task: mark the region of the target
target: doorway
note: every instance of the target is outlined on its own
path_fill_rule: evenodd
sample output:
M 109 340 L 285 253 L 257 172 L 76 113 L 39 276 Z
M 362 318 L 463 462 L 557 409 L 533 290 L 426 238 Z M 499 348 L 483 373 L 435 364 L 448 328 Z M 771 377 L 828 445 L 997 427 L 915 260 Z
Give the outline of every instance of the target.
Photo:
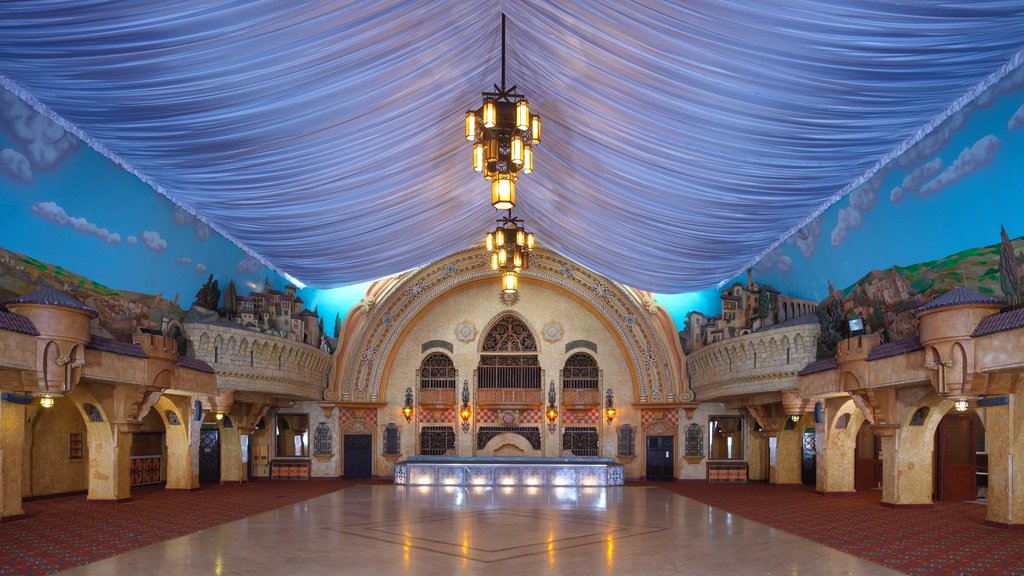
M 976 440 L 976 416 L 972 413 L 957 413 L 944 416 L 940 422 L 935 435 L 935 450 L 934 499 L 942 501 L 956 501 L 975 500 L 977 495 L 975 452 Z
M 673 436 L 647 436 L 646 441 L 646 479 L 652 481 L 674 481 L 673 450 Z
M 370 478 L 372 474 L 371 434 L 344 434 L 344 453 L 343 458 L 344 478 L 349 479 Z
M 201 484 L 210 483 L 220 483 L 220 444 L 219 429 L 215 428 L 203 428 L 200 433 L 199 460 L 199 479 Z
M 881 441 L 873 432 L 867 422 L 861 425 L 857 435 L 855 451 L 855 490 L 876 489 L 881 487 L 882 475 L 882 461 L 880 457 Z
M 808 428 L 803 431 L 802 441 L 801 482 L 805 485 L 816 485 L 816 445 L 815 432 L 814 428 Z

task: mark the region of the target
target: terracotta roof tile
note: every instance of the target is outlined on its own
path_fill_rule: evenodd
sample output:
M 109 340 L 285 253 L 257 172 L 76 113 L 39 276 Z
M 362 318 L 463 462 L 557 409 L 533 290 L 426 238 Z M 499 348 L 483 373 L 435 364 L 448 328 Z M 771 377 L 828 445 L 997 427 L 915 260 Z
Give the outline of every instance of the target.
M 972 337 L 978 337 L 1000 332 L 1016 329 L 1024 328 L 1024 308 L 1023 308 L 997 314 L 983 318 L 973 332 Z
M 32 321 L 27 317 L 5 311 L 0 311 L 0 330 L 20 333 L 35 336 L 39 334 Z
M 837 368 L 837 361 L 834 357 L 815 361 L 810 363 L 797 374 L 800 376 L 804 376 Z
M 871 349 L 867 357 L 867 361 L 871 361 L 905 354 L 923 349 L 919 335 L 915 335 L 906 338 L 878 345 Z
M 148 356 L 139 344 L 118 341 L 108 338 L 93 335 L 91 341 L 87 344 L 87 348 L 93 349 L 118 355 L 147 359 Z
M 215 374 L 215 370 L 206 362 L 200 359 L 182 356 L 177 359 L 176 364 L 177 366 L 194 370 L 211 374 Z
M 915 317 L 924 312 L 940 308 L 971 304 L 1004 304 L 1004 302 L 996 298 L 982 294 L 972 289 L 962 287 L 958 287 L 948 291 L 930 302 L 914 310 Z
M 99 315 L 99 312 L 76 299 L 54 288 L 48 286 L 40 289 L 30 294 L 22 296 L 10 300 L 5 304 L 42 304 L 72 309 L 82 311 L 87 313 L 94 318 Z

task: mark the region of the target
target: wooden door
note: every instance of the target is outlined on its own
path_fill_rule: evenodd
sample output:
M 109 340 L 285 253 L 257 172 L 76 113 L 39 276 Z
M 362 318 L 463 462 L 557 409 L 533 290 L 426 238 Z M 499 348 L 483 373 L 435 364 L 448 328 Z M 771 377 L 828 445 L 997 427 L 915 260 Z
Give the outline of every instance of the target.
M 657 481 L 674 481 L 673 436 L 648 436 L 646 440 L 647 449 L 646 454 L 646 479 Z
M 938 500 L 949 501 L 975 500 L 977 496 L 975 453 L 975 414 L 948 414 L 941 420 L 936 433 L 935 444 L 936 466 L 934 498 Z
M 816 485 L 816 443 L 815 432 L 813 428 L 808 428 L 803 432 L 802 439 L 801 482 L 806 485 Z
M 371 435 L 361 435 L 345 434 L 344 439 L 344 452 L 343 456 L 344 478 L 349 479 L 368 478 L 372 477 L 372 468 Z
M 877 488 L 881 486 L 882 476 L 882 462 L 879 457 L 880 449 L 880 440 L 873 432 L 867 422 L 861 425 L 857 436 L 855 452 L 855 489 L 860 490 Z
M 199 475 L 200 483 L 220 483 L 220 454 L 219 429 L 201 429 L 199 453 Z

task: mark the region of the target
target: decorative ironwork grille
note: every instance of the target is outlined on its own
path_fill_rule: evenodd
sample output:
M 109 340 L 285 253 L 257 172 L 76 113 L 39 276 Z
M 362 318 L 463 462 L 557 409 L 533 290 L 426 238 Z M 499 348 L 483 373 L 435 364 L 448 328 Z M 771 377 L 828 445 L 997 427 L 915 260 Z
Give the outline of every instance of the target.
M 390 422 L 385 428 L 383 437 L 384 445 L 384 455 L 397 455 L 401 453 L 400 444 L 400 430 L 394 422 Z
M 166 410 L 165 414 L 169 425 L 176 426 L 180 425 L 180 421 L 178 417 L 177 413 L 171 410 Z
M 635 429 L 629 424 L 624 424 L 619 428 L 617 436 L 617 454 L 620 456 L 635 456 Z
M 223 428 L 233 428 L 233 423 L 229 416 L 228 415 L 224 415 L 222 419 L 221 424 Z
M 317 426 L 314 432 L 313 445 L 313 452 L 314 456 L 330 456 L 333 452 L 333 441 L 332 432 L 329 426 L 326 422 L 320 422 Z
M 590 427 L 566 427 L 563 432 L 562 445 L 563 451 L 568 450 L 575 456 L 598 456 L 598 436 L 596 428 Z
M 84 408 L 88 416 L 90 422 L 97 423 L 105 422 L 104 421 L 102 414 L 95 405 L 89 403 L 85 403 Z
M 784 430 L 794 430 L 796 425 L 796 422 L 792 420 L 793 419 L 787 417 L 785 421 L 784 428 Z
M 684 456 L 691 457 L 703 457 L 704 453 L 703 444 L 703 433 L 700 425 L 693 423 L 688 426 L 685 437 Z
M 563 388 L 579 388 L 594 389 L 598 388 L 599 369 L 596 360 L 588 354 L 582 353 L 578 353 L 571 355 L 566 361 L 562 373 L 562 384 Z
M 441 348 L 446 350 L 450 353 L 454 353 L 454 347 L 452 343 L 442 340 L 429 340 L 431 341 L 424 342 L 421 346 L 421 352 L 425 352 L 432 348 Z
M 516 427 L 510 426 L 496 427 L 498 426 L 486 427 L 481 426 L 478 430 L 477 439 L 477 449 L 484 449 L 489 441 L 500 434 L 509 433 L 515 434 L 522 437 L 529 442 L 532 448 L 539 451 L 541 447 L 541 439 L 540 428 L 534 427 Z
M 430 354 L 424 358 L 421 364 L 419 375 L 421 388 L 455 388 L 457 374 L 453 362 L 450 357 L 445 354 L 438 352 Z
M 489 352 L 519 353 L 524 352 L 537 352 L 536 340 L 526 325 L 515 316 L 507 315 L 500 319 L 492 327 L 485 338 L 482 351 Z
M 454 451 L 456 438 L 454 428 L 449 426 L 424 426 L 421 430 L 420 455 L 443 455 L 450 450 Z
M 803 436 L 803 450 L 804 454 L 814 454 L 816 450 L 816 446 L 815 435 L 812 429 L 808 429 Z
M 70 433 L 69 438 L 69 460 L 83 460 L 83 435 L 80 433 Z
M 910 421 L 909 426 L 923 426 L 929 411 L 929 407 L 921 407 L 914 412 Z
M 590 350 L 595 353 L 597 353 L 597 345 L 591 341 L 583 340 L 574 340 L 567 343 L 565 347 L 565 352 L 567 353 L 572 350 L 578 348 L 582 348 Z

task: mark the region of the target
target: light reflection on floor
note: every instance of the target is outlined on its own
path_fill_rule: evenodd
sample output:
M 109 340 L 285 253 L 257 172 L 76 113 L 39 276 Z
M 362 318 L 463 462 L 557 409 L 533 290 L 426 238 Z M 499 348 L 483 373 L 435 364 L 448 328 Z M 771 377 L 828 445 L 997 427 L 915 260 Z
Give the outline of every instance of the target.
M 418 575 L 485 574 L 489 576 L 639 574 L 784 574 L 788 575 L 897 574 L 880 566 L 701 504 L 656 487 L 406 486 L 375 485 L 354 487 L 132 552 L 67 572 L 71 575 L 149 574 L 153 576 L 187 574 L 399 574 Z

